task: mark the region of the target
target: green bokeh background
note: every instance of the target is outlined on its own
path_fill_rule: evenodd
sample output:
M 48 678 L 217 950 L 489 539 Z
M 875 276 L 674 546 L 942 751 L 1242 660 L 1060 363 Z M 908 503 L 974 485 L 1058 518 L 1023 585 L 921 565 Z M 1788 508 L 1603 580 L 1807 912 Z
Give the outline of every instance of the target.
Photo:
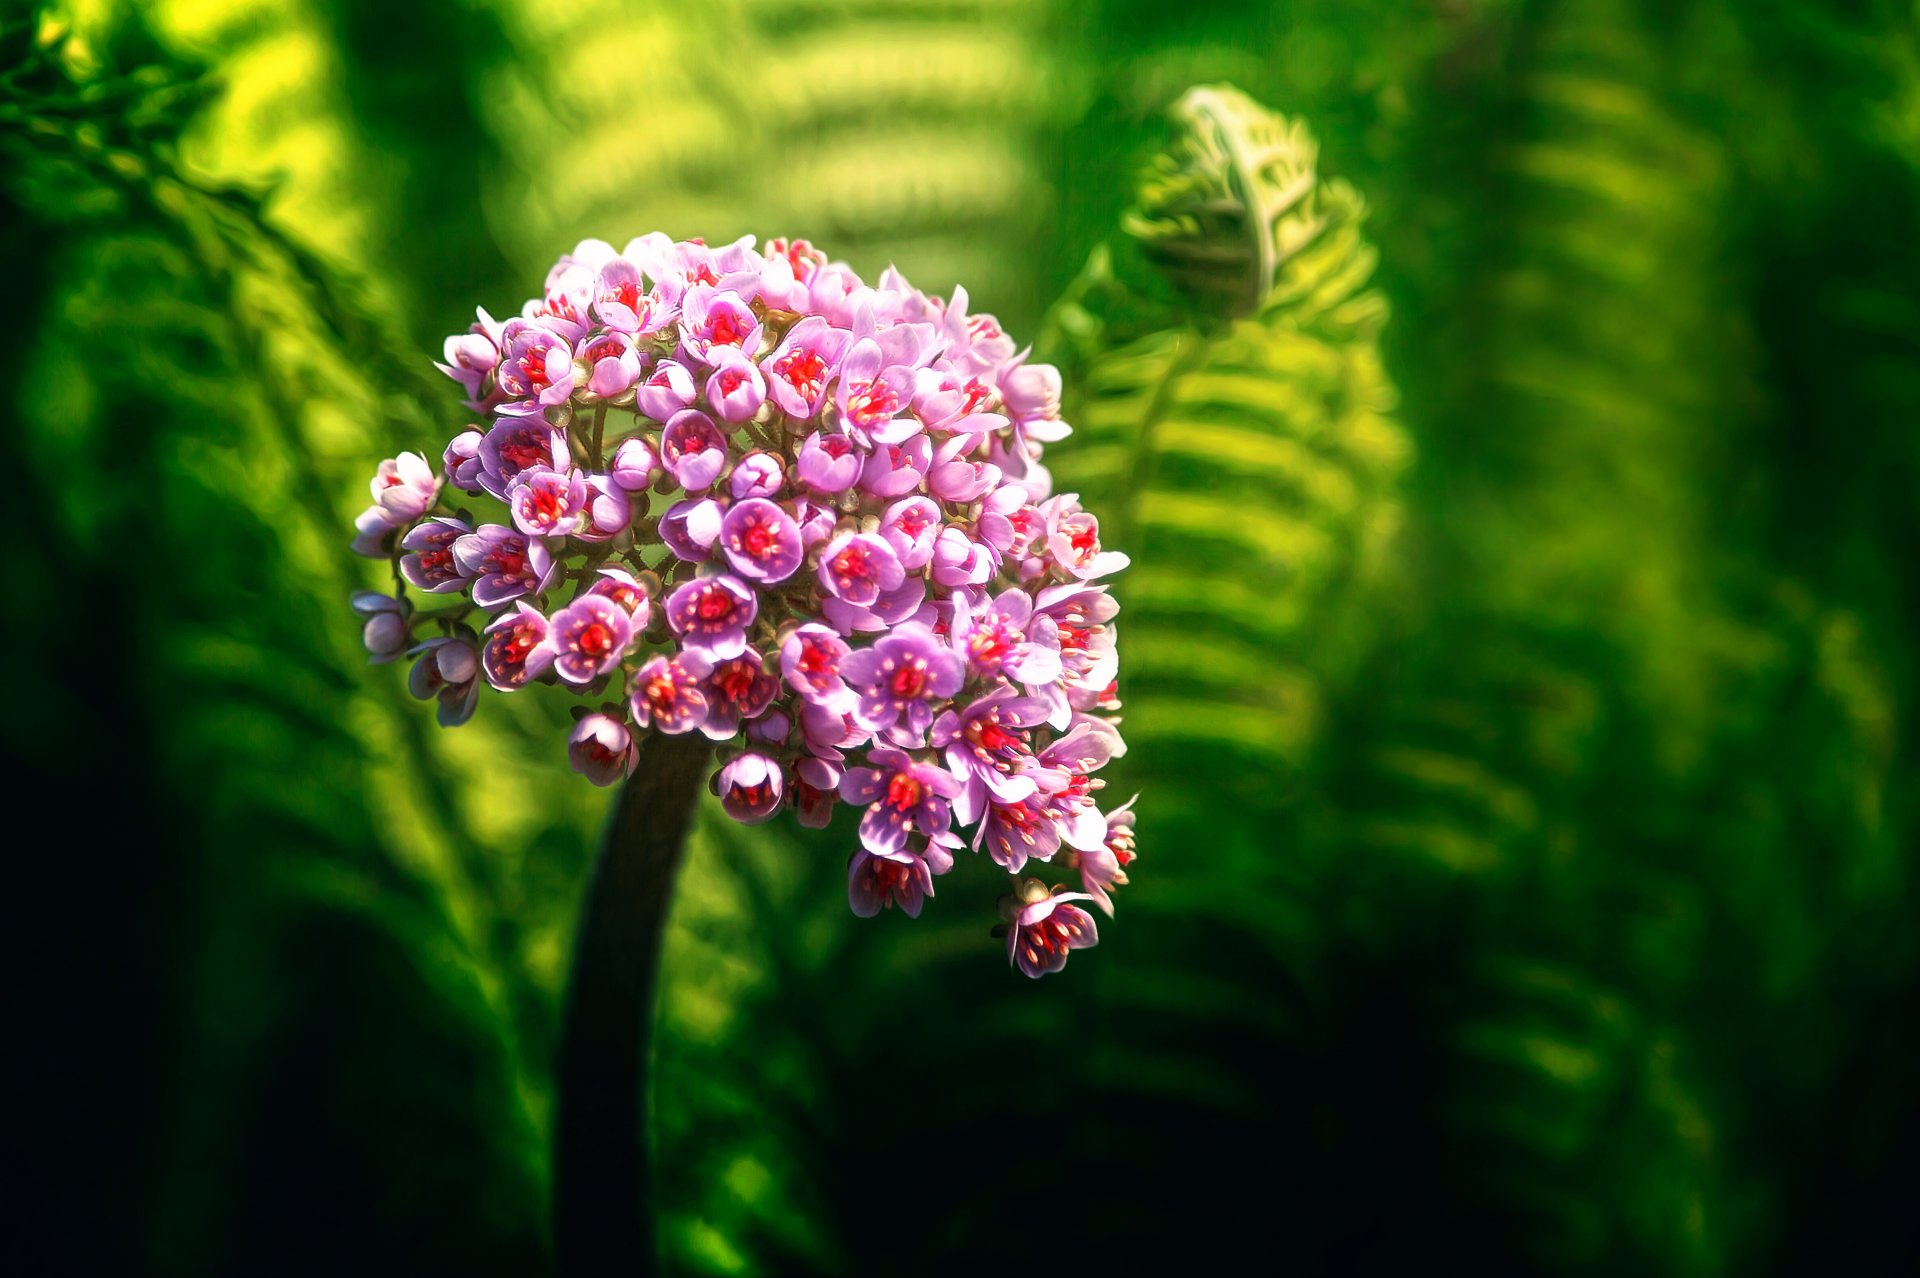
M 1137 560 L 1120 587 L 1130 754 L 1112 774 L 1141 797 L 1142 861 L 1099 948 L 1042 984 L 1012 978 L 988 932 L 998 876 L 964 863 L 920 922 L 846 914 L 845 830 L 739 829 L 704 811 L 670 929 L 654 1098 L 666 1254 L 675 1273 L 914 1273 L 1235 1262 L 1283 1271 L 1711 1275 L 1881 1272 L 1911 1260 L 1920 1139 L 1914 629 L 1920 595 L 1920 21 L 1911 5 L 1790 0 L 1352 0 L 1176 5 L 1140 0 L 716 0 L 698 5 L 506 0 L 89 0 L 14 16 L 0 61 L 0 192 L 10 318 L 7 772 L 14 784 L 15 1057 L 33 1273 L 530 1273 L 546 1267 L 550 1055 L 573 914 L 606 798 L 565 769 L 559 699 L 487 697 L 473 725 L 443 734 L 390 668 L 367 668 L 345 597 L 374 571 L 344 551 L 371 464 L 401 447 L 434 451 L 464 420 L 428 361 L 478 304 L 507 313 L 579 237 L 802 234 L 870 273 L 892 262 L 932 292 L 961 283 L 1016 336 L 1060 332 L 1046 314 L 1115 229 L 1185 87 L 1227 80 L 1315 131 L 1322 170 L 1362 194 L 1376 263 L 1352 324 L 1246 333 L 1217 398 L 1145 440 L 1100 419 L 1098 371 L 1068 394 L 1089 428 L 1053 453 Z M 1267 441 L 1212 460 L 1196 442 L 1224 421 Z

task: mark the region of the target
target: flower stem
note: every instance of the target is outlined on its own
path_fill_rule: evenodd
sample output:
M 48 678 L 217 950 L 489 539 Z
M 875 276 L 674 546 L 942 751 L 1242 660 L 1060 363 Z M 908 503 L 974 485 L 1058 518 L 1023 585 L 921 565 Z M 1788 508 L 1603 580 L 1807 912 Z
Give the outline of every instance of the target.
M 646 1116 L 650 1034 L 664 922 L 699 789 L 709 761 L 710 745 L 701 735 L 665 736 L 655 733 L 642 738 L 638 766 L 619 794 L 584 901 L 563 1014 L 556 1072 L 556 1132 L 553 1221 L 558 1272 L 562 1275 L 652 1274 L 657 1266 Z

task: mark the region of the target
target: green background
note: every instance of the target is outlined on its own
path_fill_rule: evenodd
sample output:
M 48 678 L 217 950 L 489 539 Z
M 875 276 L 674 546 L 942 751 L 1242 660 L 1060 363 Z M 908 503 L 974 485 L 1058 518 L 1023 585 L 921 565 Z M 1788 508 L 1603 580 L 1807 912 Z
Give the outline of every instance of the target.
M 1052 452 L 1137 564 L 1119 584 L 1129 754 L 1109 775 L 1140 798 L 1141 861 L 1098 948 L 1040 984 L 1012 977 L 988 931 L 1000 878 L 967 861 L 919 921 L 847 915 L 843 866 L 851 829 L 738 828 L 704 811 L 670 929 L 655 1092 L 665 1252 L 684 1273 L 1090 1272 L 1224 1260 L 1275 1271 L 1714 1275 L 1871 1272 L 1914 1251 L 1920 967 L 1914 924 L 1920 373 L 1920 24 L 1911 5 L 1770 0 L 1353 0 L 1175 5 L 1143 0 L 716 0 L 698 5 L 496 0 L 93 0 L 10 19 L 0 73 L 12 538 L 7 557 L 15 1095 L 35 1273 L 537 1273 L 544 1265 L 551 1054 L 573 912 L 606 798 L 565 768 L 560 698 L 487 696 L 473 725 L 443 734 L 392 668 L 367 668 L 345 598 L 377 574 L 344 550 L 373 463 L 401 447 L 435 452 L 464 418 L 428 361 L 478 304 L 506 314 L 582 236 L 801 234 L 870 273 L 892 262 L 932 292 L 961 283 L 1017 337 L 1062 339 L 1047 310 L 1116 227 L 1185 87 L 1226 80 L 1314 130 L 1322 169 L 1366 199 L 1365 239 L 1347 243 L 1349 308 L 1325 324 L 1239 330 L 1154 434 L 1127 434 L 1125 360 L 1068 388 L 1087 429 Z

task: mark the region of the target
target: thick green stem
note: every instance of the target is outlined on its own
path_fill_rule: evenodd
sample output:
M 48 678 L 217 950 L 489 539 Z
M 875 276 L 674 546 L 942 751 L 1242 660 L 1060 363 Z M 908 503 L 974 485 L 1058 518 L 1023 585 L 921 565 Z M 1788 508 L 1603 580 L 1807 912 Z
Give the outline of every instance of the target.
M 698 734 L 670 737 L 652 733 L 641 740 L 639 765 L 620 793 L 584 901 L 563 1015 L 556 1073 L 556 1133 L 553 1219 L 558 1271 L 561 1275 L 651 1274 L 657 1266 L 646 1119 L 650 1034 L 664 923 L 699 788 L 710 761 L 710 744 Z

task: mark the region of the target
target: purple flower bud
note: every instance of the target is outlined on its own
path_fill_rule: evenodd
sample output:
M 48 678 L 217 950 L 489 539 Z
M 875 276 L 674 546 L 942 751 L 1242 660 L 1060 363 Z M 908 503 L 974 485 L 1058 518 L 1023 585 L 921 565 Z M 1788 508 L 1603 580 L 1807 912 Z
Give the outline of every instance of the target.
M 754 451 L 741 458 L 735 465 L 729 479 L 729 492 L 736 500 L 748 498 L 778 498 L 784 489 L 785 473 L 781 459 L 775 455 L 764 451 Z
M 352 597 L 352 608 L 367 618 L 363 628 L 363 643 L 370 655 L 370 664 L 384 664 L 397 658 L 405 649 L 408 639 L 408 629 L 404 604 L 393 597 L 373 591 L 358 591 Z
M 925 496 L 913 496 L 897 501 L 888 507 L 881 520 L 880 532 L 895 552 L 903 568 L 914 572 L 927 564 L 932 558 L 935 540 L 941 528 L 942 518 L 940 508 Z
M 832 810 L 837 801 L 837 787 L 841 772 L 835 764 L 817 757 L 809 756 L 802 759 L 795 765 L 791 791 L 798 821 L 804 828 L 824 829 L 830 823 Z
M 930 574 L 934 582 L 951 590 L 985 583 L 992 575 L 994 567 L 988 547 L 974 541 L 961 529 L 949 525 L 943 529 L 936 540 Z
M 652 372 L 636 390 L 636 402 L 641 411 L 654 420 L 664 422 L 689 405 L 695 397 L 695 386 L 691 375 L 685 366 L 675 360 L 663 360 L 656 364 Z
M 583 477 L 587 490 L 587 498 L 581 523 L 575 534 L 583 542 L 602 542 L 610 540 L 627 530 L 632 520 L 631 501 L 627 491 L 608 474 L 587 473 Z
M 798 525 L 786 511 L 774 502 L 755 497 L 736 502 L 726 515 L 722 524 L 720 544 L 733 568 L 743 576 L 758 582 L 777 583 L 790 577 L 800 566 L 804 552 Z
M 929 441 L 923 434 L 908 440 L 903 444 L 878 443 L 866 459 L 859 481 L 861 491 L 880 498 L 896 497 L 918 489 L 928 468 L 931 452 Z
M 545 642 L 549 631 L 547 617 L 522 601 L 514 610 L 502 614 L 487 627 L 487 639 L 481 653 L 481 666 L 489 684 L 500 691 L 514 691 L 540 676 L 553 664 L 554 652 Z
M 676 589 L 666 601 L 669 626 L 687 648 L 715 661 L 739 656 L 746 648 L 745 631 L 757 615 L 757 597 L 745 584 L 728 575 L 716 575 L 687 582 Z
M 792 724 L 786 713 L 771 709 L 745 723 L 745 734 L 748 741 L 776 747 L 784 745 L 791 733 Z
M 368 508 L 355 518 L 356 535 L 351 544 L 354 553 L 370 558 L 386 558 L 390 553 L 394 534 L 396 530 L 385 509 L 377 504 Z
M 426 592 L 440 594 L 461 591 L 465 585 L 451 548 L 456 539 L 472 531 L 466 523 L 447 517 L 436 517 L 415 527 L 400 542 L 401 548 L 410 552 L 400 558 L 400 574 L 410 584 Z
M 764 755 L 749 752 L 738 756 L 723 766 L 715 777 L 715 790 L 727 814 L 743 824 L 758 824 L 772 817 L 781 807 L 784 786 L 782 771 L 779 765 Z
M 821 557 L 818 573 L 819 581 L 833 597 L 860 606 L 872 605 L 883 591 L 890 591 L 900 586 L 905 576 L 904 570 L 892 547 L 876 534 L 848 533 L 832 542 Z
M 692 563 L 704 563 L 710 558 L 711 548 L 722 532 L 724 508 L 712 497 L 678 501 L 661 517 L 658 528 L 662 542 L 681 560 Z
M 615 483 L 631 492 L 643 492 L 661 472 L 662 468 L 657 451 L 651 440 L 644 436 L 635 436 L 622 441 L 615 450 L 609 472 Z
M 1001 476 L 1000 468 L 990 463 L 972 461 L 965 455 L 975 443 L 964 436 L 955 436 L 937 450 L 927 471 L 927 491 L 936 498 L 957 505 L 964 505 L 979 499 L 998 486 Z
M 575 532 L 583 522 L 588 496 L 587 484 L 579 473 L 540 469 L 521 472 L 506 497 L 516 525 L 524 533 L 534 537 L 561 536 Z
M 438 494 L 439 480 L 424 457 L 412 452 L 402 452 L 400 456 L 382 461 L 370 486 L 374 501 L 385 513 L 389 523 L 398 527 L 419 518 L 430 508 Z
M 600 712 L 591 712 L 582 717 L 569 737 L 568 754 L 573 768 L 598 786 L 610 786 L 630 775 L 637 763 L 638 753 L 627 725 L 618 719 Z
M 443 362 L 436 363 L 436 367 L 462 385 L 471 399 L 477 397 L 483 383 L 493 373 L 499 358 L 499 352 L 495 340 L 498 330 L 484 311 L 479 311 L 484 323 L 476 323 L 467 333 L 452 335 L 446 338 L 443 345 Z
M 632 641 L 632 625 L 628 613 L 616 603 L 604 596 L 588 594 L 581 597 L 550 617 L 546 645 L 554 654 L 554 668 L 561 678 L 572 684 L 586 684 L 618 667 Z
M 656 656 L 639 668 L 633 681 L 629 704 L 635 722 L 642 727 L 653 726 L 665 733 L 678 735 L 696 729 L 704 722 L 709 709 L 700 686 L 711 670 L 711 663 L 698 652 L 683 652 L 676 657 Z
M 726 467 L 728 459 L 725 439 L 709 416 L 697 410 L 687 409 L 675 414 L 667 424 L 661 438 L 661 452 L 663 463 L 676 480 L 690 493 L 703 491 L 712 485 Z
M 838 523 L 838 513 L 831 507 L 803 497 L 794 501 L 794 512 L 801 529 L 802 541 L 809 549 L 833 536 Z
M 470 634 L 461 634 L 430 639 L 411 650 L 417 659 L 409 674 L 409 690 L 419 700 L 438 699 L 437 718 L 442 727 L 457 727 L 470 719 L 478 702 L 478 654 Z
M 825 495 L 837 494 L 853 486 L 862 473 L 865 457 L 855 442 L 847 435 L 817 432 L 805 438 L 797 458 L 797 470 L 799 481 L 815 492 Z
M 590 369 L 587 386 L 592 393 L 603 398 L 613 398 L 631 389 L 638 380 L 642 371 L 641 357 L 629 336 L 619 331 L 607 331 L 587 341 L 581 349 L 581 357 Z
M 629 572 L 620 568 L 602 567 L 599 571 L 600 580 L 588 591 L 589 595 L 605 597 L 617 604 L 628 614 L 635 637 L 647 626 L 652 614 L 652 605 L 645 586 Z
M 1037 894 L 1037 898 L 1023 904 L 1014 919 L 1007 938 L 1009 962 L 1033 979 L 1063 969 L 1071 950 L 1091 947 L 1098 943 L 1098 935 L 1094 920 L 1085 910 L 1067 902 L 1092 899 L 1088 894 L 1068 892 L 1046 895 L 1044 887 L 1029 879 L 1029 887 L 1022 895 Z
M 767 388 L 759 368 L 745 356 L 728 347 L 716 351 L 714 368 L 705 385 L 706 397 L 716 416 L 729 423 L 743 422 L 754 416 L 766 399 Z
M 443 466 L 450 481 L 454 486 L 468 493 L 479 492 L 479 478 L 482 468 L 479 452 L 484 435 L 478 428 L 471 428 L 455 436 L 443 452 Z
M 1001 370 L 999 377 L 999 389 L 1009 414 L 1021 419 L 1040 420 L 1059 418 L 1062 384 L 1059 369 L 1051 364 L 1023 364 Z

